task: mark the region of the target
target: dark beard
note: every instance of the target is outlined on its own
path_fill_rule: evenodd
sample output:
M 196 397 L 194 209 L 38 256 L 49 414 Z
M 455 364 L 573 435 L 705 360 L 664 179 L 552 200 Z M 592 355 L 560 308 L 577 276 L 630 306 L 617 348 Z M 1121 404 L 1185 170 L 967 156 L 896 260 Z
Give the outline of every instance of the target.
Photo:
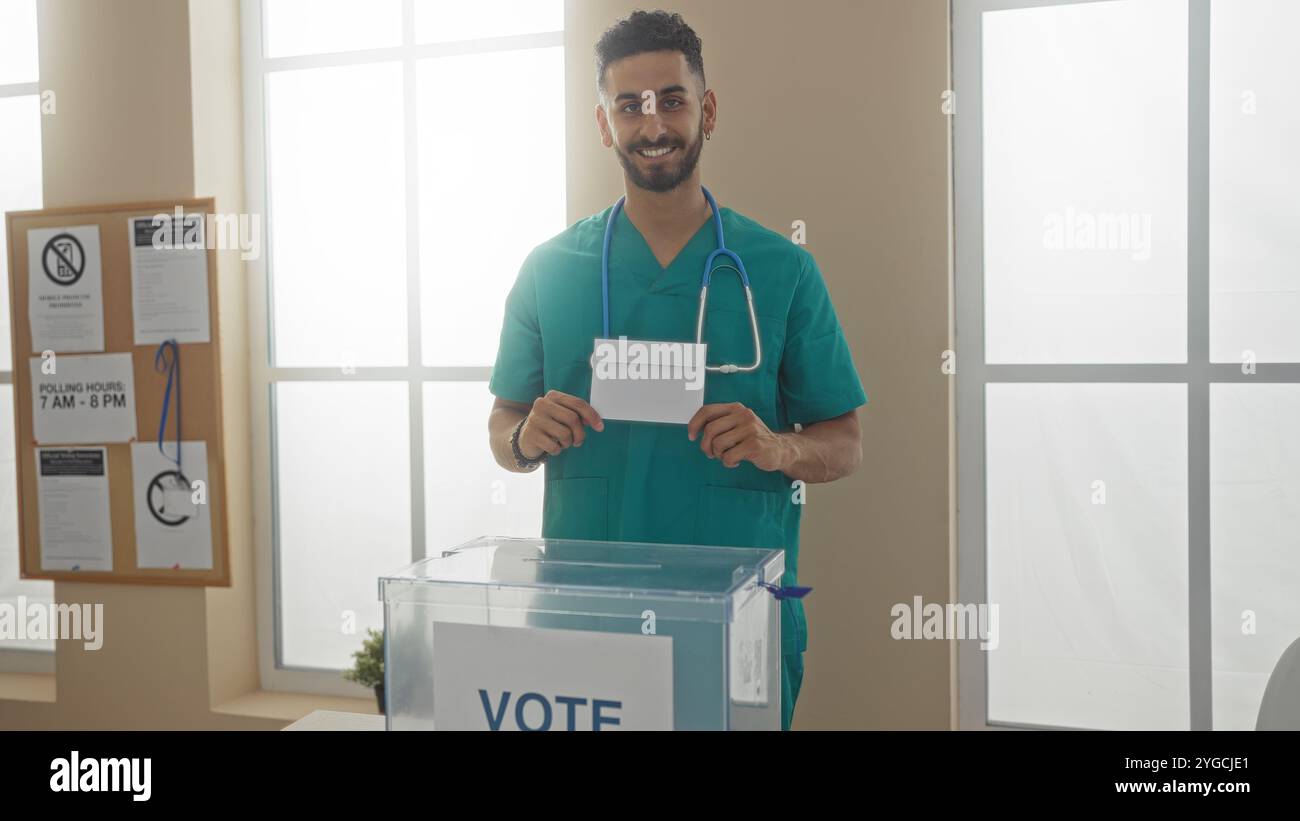
M 702 126 L 698 131 L 696 140 L 685 152 L 676 172 L 669 168 L 661 169 L 646 175 L 636 165 L 630 151 L 626 153 L 620 149 L 616 151 L 623 169 L 631 182 L 638 187 L 652 192 L 661 193 L 673 190 L 692 175 L 698 163 L 704 142 Z M 662 143 L 656 146 L 638 145 L 636 148 L 663 147 L 672 143 Z

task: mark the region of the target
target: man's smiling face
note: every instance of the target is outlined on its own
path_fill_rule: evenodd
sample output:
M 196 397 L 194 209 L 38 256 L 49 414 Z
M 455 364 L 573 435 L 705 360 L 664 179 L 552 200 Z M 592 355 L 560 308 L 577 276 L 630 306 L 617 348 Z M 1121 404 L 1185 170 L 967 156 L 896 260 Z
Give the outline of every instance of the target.
M 666 192 L 674 189 L 695 172 L 702 149 L 707 108 L 712 109 L 712 92 L 705 93 L 700 79 L 691 72 L 684 55 L 675 51 L 654 51 L 635 55 L 613 62 L 605 72 L 604 105 L 599 116 L 606 145 L 612 145 L 629 180 L 638 187 L 652 192 Z M 654 113 L 643 112 L 644 91 L 653 91 Z

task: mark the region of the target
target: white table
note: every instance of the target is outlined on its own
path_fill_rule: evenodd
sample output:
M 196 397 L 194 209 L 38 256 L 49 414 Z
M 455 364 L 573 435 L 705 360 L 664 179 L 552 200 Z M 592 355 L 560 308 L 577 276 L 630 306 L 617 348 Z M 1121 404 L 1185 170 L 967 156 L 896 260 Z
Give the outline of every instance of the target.
M 282 729 L 286 731 L 385 731 L 385 719 L 384 715 L 365 714 L 324 710 L 316 710 Z

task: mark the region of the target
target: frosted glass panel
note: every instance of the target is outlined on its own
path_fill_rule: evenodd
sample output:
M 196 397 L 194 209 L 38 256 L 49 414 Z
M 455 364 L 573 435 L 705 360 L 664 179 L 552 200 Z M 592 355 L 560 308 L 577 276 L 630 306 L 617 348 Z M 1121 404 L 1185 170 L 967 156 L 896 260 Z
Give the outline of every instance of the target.
M 37 209 L 42 207 L 42 166 L 40 106 L 38 95 L 0 98 L 0 212 Z M 9 293 L 8 287 L 0 287 L 0 369 L 12 370 L 12 363 Z M 6 274 L 8 263 L 7 232 L 0 230 L 0 275 Z M 8 282 L 3 276 L 0 281 Z
M 564 0 L 495 0 L 491 2 L 449 2 L 445 0 L 415 0 L 416 41 L 420 43 L 439 42 L 557 31 L 563 30 Z
M 367 627 L 382 628 L 382 613 L 377 597 L 377 576 L 411 562 L 408 396 L 406 383 L 298 383 L 275 385 L 276 503 L 280 588 L 279 593 L 283 664 L 290 667 L 346 668 Z M 346 632 L 349 614 L 354 614 L 356 634 Z
M 3 0 L 0 4 L 0 85 L 22 83 L 38 82 L 38 39 L 36 5 L 35 0 Z
M 402 72 L 398 63 L 277 72 L 268 76 L 268 165 L 273 296 L 273 349 L 275 365 L 329 367 L 403 365 L 407 364 L 406 249 Z
M 549 48 L 492 54 L 479 54 L 424 60 L 417 65 L 419 97 L 421 297 L 423 314 L 423 360 L 428 365 L 491 366 L 495 359 L 506 296 L 530 250 L 565 228 L 564 96 L 513 91 L 503 100 L 501 89 L 512 89 L 524 78 L 529 89 L 563 88 L 563 49 Z
M 987 384 L 987 563 L 989 603 L 998 606 L 999 644 L 988 652 L 988 720 L 993 721 L 1104 729 L 1186 729 L 1189 725 L 1188 661 L 1187 468 L 1186 386 L 1179 384 Z
M 1211 525 L 1213 636 L 1213 728 L 1254 730 L 1261 699 L 1270 673 L 1286 647 L 1300 636 L 1300 428 L 1300 384 L 1211 384 Z
M 401 44 L 401 0 L 264 0 L 265 14 L 265 37 L 264 50 L 269 58 L 316 53 L 327 53 L 385 47 L 395 47 Z
M 1143 2 L 1099 2 L 988 12 L 983 15 L 983 193 L 986 359 L 992 363 L 1186 362 L 1187 80 L 1187 0 L 1147 0 Z
M 487 419 L 494 400 L 485 382 L 444 382 L 424 384 L 425 518 L 427 556 L 482 535 L 538 537 L 541 531 L 544 469 L 525 474 L 510 473 L 497 465 L 488 446 Z
M 47 604 L 52 600 L 53 582 L 19 579 L 19 546 L 17 520 L 17 493 L 13 422 L 13 393 L 11 385 L 0 384 L 0 605 L 17 606 L 17 597 L 24 596 L 28 604 L 39 603 Z M 54 640 L 35 641 L 0 638 L 0 648 L 16 648 L 54 651 Z
M 1300 29 L 1300 4 L 1292 0 L 1218 0 L 1212 4 L 1210 119 L 1210 358 L 1216 362 L 1241 362 L 1252 353 L 1256 362 L 1299 362 L 1300 354 L 1300 235 L 1294 219 L 1300 212 L 1300 112 L 1296 96 L 1296 79 L 1300 74 L 1300 51 L 1295 44 L 1295 32 Z

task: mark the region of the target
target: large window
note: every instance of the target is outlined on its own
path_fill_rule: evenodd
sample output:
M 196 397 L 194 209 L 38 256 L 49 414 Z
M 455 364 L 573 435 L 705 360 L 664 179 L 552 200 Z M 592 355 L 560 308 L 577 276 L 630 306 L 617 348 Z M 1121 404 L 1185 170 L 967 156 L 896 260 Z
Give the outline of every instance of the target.
M 36 209 L 42 207 L 41 101 L 38 80 L 36 0 L 14 0 L 0 4 L 0 212 Z M 49 603 L 53 594 L 53 582 L 19 580 L 16 458 L 31 458 L 30 451 L 15 452 L 13 402 L 14 354 L 11 343 L 10 310 L 26 310 L 26 306 L 10 306 L 8 287 L 0 288 L 0 602 L 17 605 L 20 596 L 28 603 Z M 53 641 L 0 640 L 0 672 L 52 672 Z M 7 273 L 8 255 L 5 232 L 0 229 L 0 272 Z
M 958 417 L 959 599 L 999 606 L 1000 641 L 994 650 L 966 641 L 959 650 L 960 719 L 963 727 L 1002 725 L 1132 729 L 1252 729 L 1268 677 L 1284 649 L 1300 636 L 1300 440 L 1300 237 L 1292 223 L 1300 208 L 1300 114 L 1293 88 L 1300 61 L 1290 35 L 1300 24 L 1300 5 L 1288 0 L 964 0 L 954 4 L 955 161 Z
M 565 226 L 563 5 L 562 0 L 456 3 L 434 0 L 244 0 L 248 209 L 266 216 L 267 252 L 254 263 L 254 471 L 259 553 L 263 684 L 267 688 L 349 692 L 338 676 L 368 628 L 383 625 L 375 578 L 412 560 L 487 533 L 534 536 L 540 531 L 541 476 L 508 474 L 495 465 L 487 446 L 486 421 L 492 399 L 486 387 L 500 332 L 504 299 L 527 252 Z

